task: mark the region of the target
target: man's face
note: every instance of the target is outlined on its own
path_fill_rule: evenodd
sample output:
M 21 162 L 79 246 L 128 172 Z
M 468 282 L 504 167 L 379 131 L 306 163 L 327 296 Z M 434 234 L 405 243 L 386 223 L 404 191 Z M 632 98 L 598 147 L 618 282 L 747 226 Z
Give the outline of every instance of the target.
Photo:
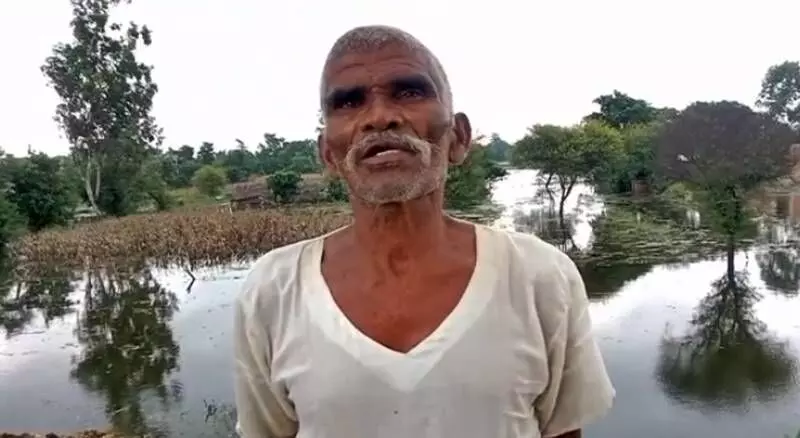
M 364 54 L 348 54 L 330 64 L 325 73 L 327 88 L 324 99 L 325 129 L 320 138 L 321 155 L 329 171 L 342 176 L 347 182 L 352 195 L 371 204 L 380 204 L 404 202 L 424 196 L 442 187 L 449 163 L 460 163 L 465 157 L 471 139 L 468 119 L 463 114 L 451 115 L 423 57 L 399 46 L 391 46 L 381 50 Z

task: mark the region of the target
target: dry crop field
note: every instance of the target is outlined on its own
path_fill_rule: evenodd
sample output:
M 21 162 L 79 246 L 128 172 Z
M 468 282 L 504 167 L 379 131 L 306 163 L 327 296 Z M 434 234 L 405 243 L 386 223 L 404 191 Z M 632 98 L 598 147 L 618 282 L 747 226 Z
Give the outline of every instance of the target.
M 322 234 L 349 223 L 350 217 L 346 209 L 331 206 L 264 210 L 249 210 L 231 213 L 214 208 L 128 216 L 123 218 L 102 220 L 78 225 L 73 228 L 49 230 L 23 237 L 13 245 L 12 252 L 17 262 L 26 265 L 58 264 L 62 266 L 79 268 L 118 265 L 130 262 L 145 262 L 164 267 L 180 265 L 189 269 L 250 259 L 276 247 Z

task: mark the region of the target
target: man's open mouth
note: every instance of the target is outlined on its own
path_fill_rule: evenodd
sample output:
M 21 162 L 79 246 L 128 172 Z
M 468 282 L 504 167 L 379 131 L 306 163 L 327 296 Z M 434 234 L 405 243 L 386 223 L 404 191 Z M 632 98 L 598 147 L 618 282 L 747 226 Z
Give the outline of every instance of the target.
M 362 157 L 362 159 L 365 159 L 382 156 L 397 152 L 406 153 L 410 154 L 414 152 L 406 147 L 401 146 L 385 145 L 376 145 L 368 148 Z

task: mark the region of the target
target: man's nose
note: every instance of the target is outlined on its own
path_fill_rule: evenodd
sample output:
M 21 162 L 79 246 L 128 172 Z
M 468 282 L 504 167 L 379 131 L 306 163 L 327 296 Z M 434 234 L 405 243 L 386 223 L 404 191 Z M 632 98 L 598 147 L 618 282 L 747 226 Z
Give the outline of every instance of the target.
M 364 123 L 361 130 L 366 133 L 378 131 L 395 130 L 399 129 L 402 124 L 402 120 L 398 108 L 390 102 L 386 102 L 386 98 L 378 97 L 373 100 L 367 112 Z

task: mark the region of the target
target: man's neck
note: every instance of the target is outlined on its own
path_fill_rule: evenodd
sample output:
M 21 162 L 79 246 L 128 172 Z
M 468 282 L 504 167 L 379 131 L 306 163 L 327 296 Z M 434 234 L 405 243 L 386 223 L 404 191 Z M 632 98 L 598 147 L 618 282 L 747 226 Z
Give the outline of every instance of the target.
M 400 275 L 406 271 L 427 263 L 446 246 L 446 233 L 448 221 L 442 209 L 442 194 L 437 191 L 430 195 L 401 204 L 371 205 L 354 200 L 353 205 L 354 218 L 353 233 L 354 242 L 361 256 L 378 272 L 393 275 Z

